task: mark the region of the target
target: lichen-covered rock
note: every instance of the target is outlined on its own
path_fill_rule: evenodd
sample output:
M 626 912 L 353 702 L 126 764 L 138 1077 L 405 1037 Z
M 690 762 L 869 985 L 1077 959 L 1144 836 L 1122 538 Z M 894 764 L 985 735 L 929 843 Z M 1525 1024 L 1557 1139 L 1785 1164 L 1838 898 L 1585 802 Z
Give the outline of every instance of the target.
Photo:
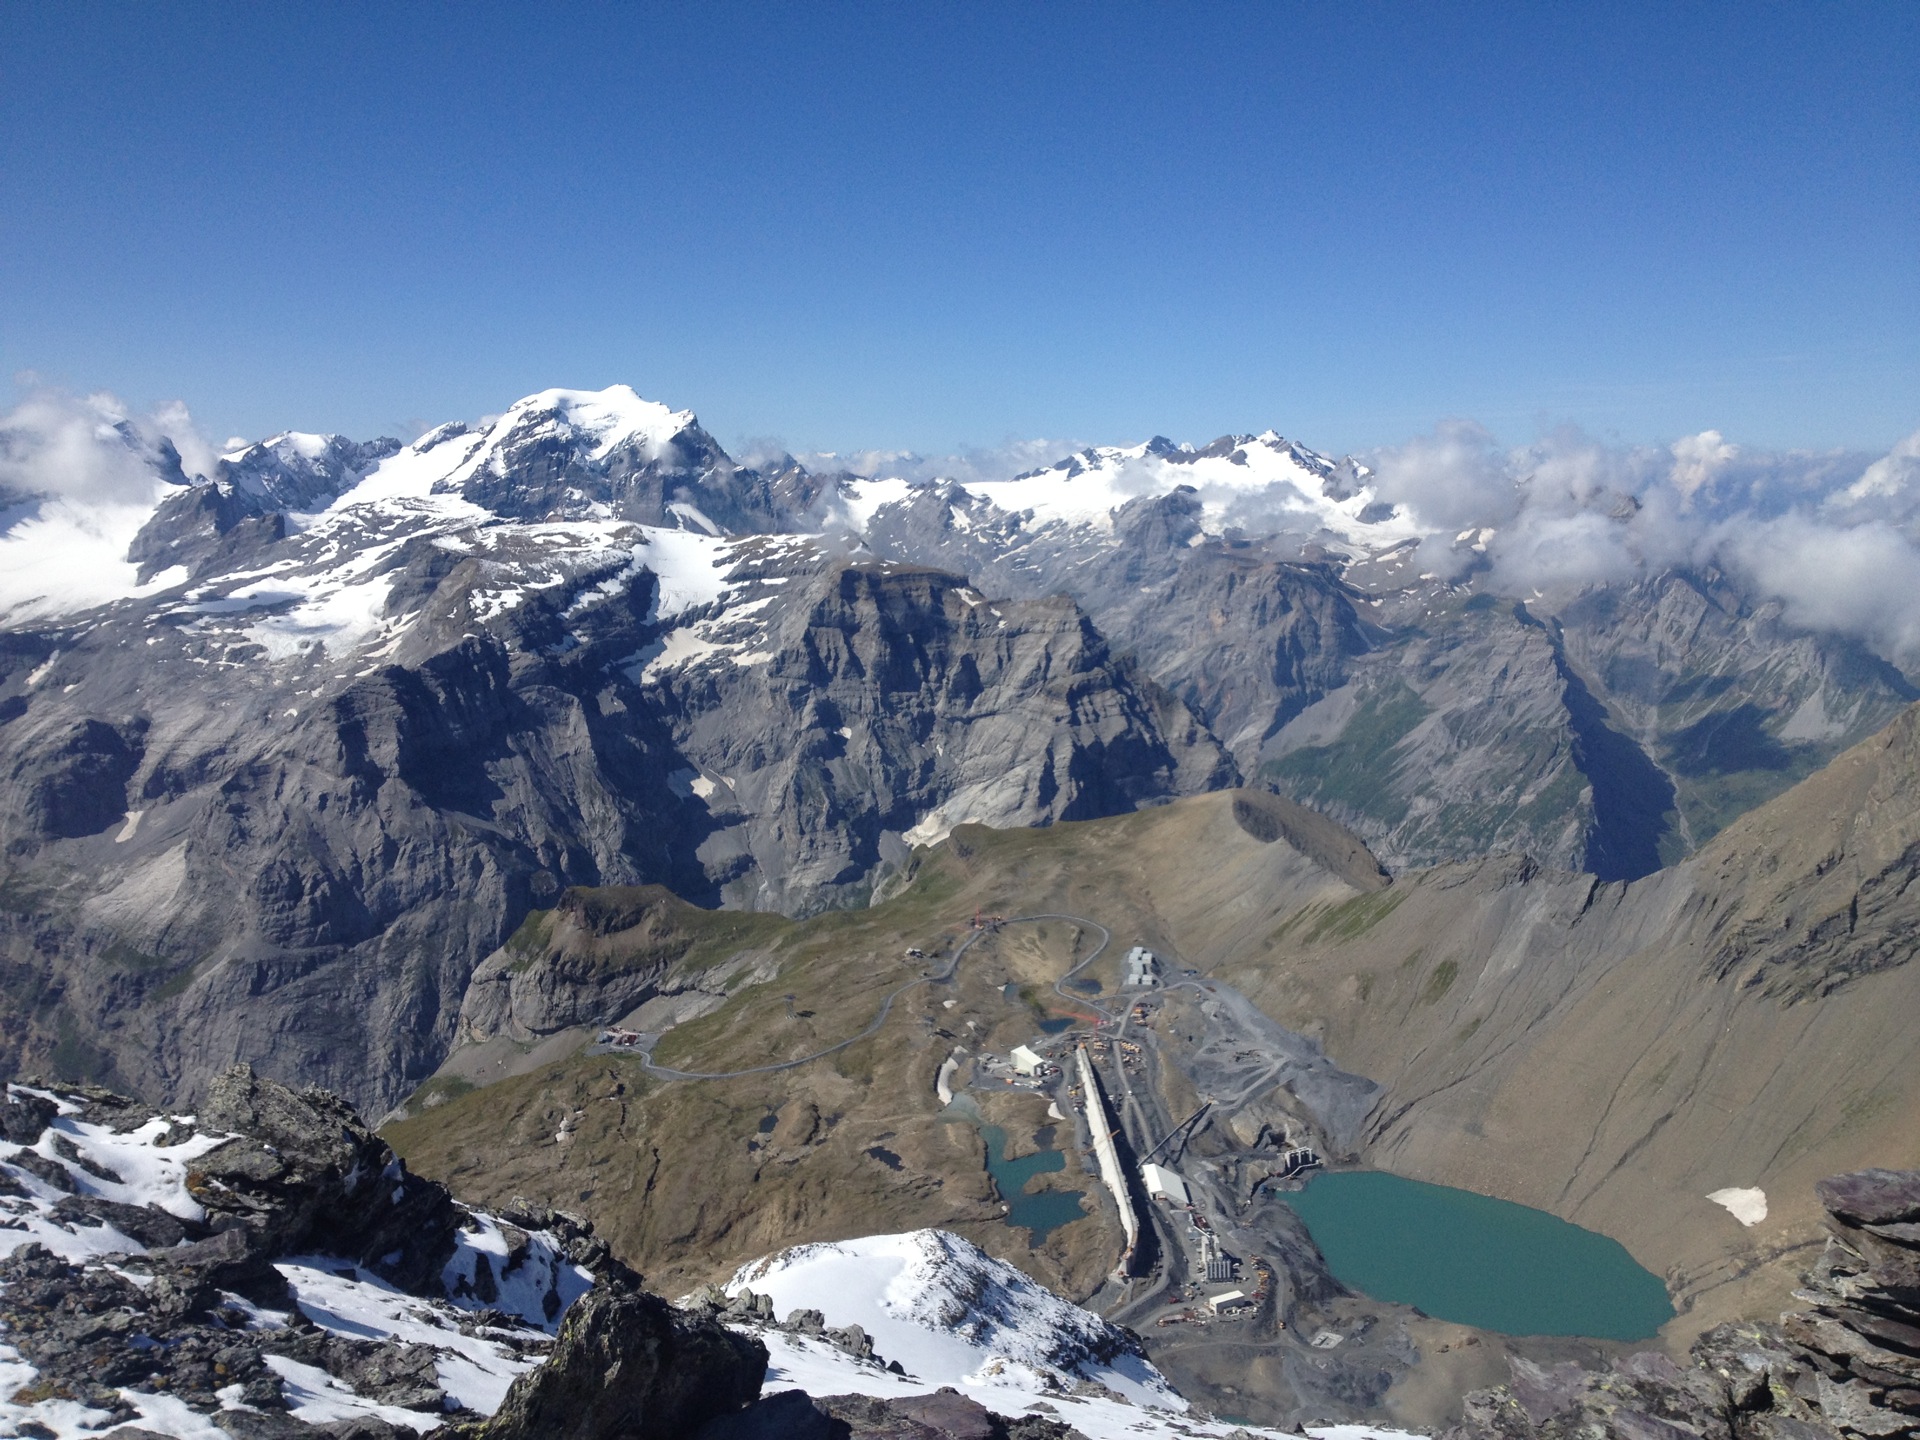
M 1832 1217 L 1848 1226 L 1877 1226 L 1920 1221 L 1920 1172 L 1891 1170 L 1874 1168 L 1827 1178 L 1816 1184 L 1816 1194 Z
M 404 1289 L 418 1288 L 437 1276 L 454 1250 L 457 1212 L 445 1188 L 408 1174 L 404 1164 L 343 1099 L 315 1088 L 296 1093 L 241 1064 L 222 1073 L 211 1083 L 199 1117 L 211 1129 L 236 1131 L 238 1138 L 200 1158 L 188 1184 L 217 1227 L 222 1220 L 243 1224 L 257 1234 L 257 1248 L 276 1254 L 305 1249 L 357 1259 Z

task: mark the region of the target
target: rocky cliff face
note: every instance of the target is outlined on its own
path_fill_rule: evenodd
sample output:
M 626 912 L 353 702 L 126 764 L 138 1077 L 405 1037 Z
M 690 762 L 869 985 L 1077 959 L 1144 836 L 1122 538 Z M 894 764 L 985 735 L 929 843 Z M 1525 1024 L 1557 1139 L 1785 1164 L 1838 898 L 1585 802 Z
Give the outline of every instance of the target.
M 6 637 L 0 657 L 0 834 L 10 865 L 0 896 L 0 955 L 15 1001 L 0 1036 L 9 1063 L 112 1078 L 152 1094 L 190 1096 L 219 1067 L 240 1059 L 386 1107 L 443 1058 L 472 968 L 567 885 L 662 883 L 695 900 L 801 911 L 862 901 L 911 843 L 961 819 L 1035 825 L 1152 803 L 1223 782 L 1233 767 L 1203 727 L 1065 599 L 988 604 L 957 576 L 854 559 L 817 538 L 750 533 L 794 523 L 816 481 L 792 469 L 769 476 L 732 467 L 686 415 L 613 393 L 534 397 L 482 432 L 448 427 L 404 448 L 290 437 L 228 457 L 221 479 L 177 491 L 135 543 L 146 593 Z
M 445 1057 L 468 976 L 530 913 L 572 885 L 661 884 L 698 903 L 805 913 L 882 893 L 912 847 L 966 821 L 1025 826 L 1107 815 L 1248 779 L 1346 822 L 1398 869 L 1502 850 L 1616 879 L 1645 874 L 1889 718 L 1908 694 L 1901 677 L 1744 601 L 1722 578 L 1685 576 L 1516 601 L 1484 592 L 1480 570 L 1452 583 L 1416 573 L 1409 519 L 1373 494 L 1364 472 L 1271 435 L 1083 452 L 1029 475 L 961 488 L 736 465 L 693 418 L 617 388 L 530 395 L 488 425 L 443 425 L 409 445 L 289 433 L 226 455 L 212 478 L 189 484 L 170 448 L 147 457 L 166 495 L 132 545 L 119 600 L 36 598 L 0 635 L 0 973 L 12 1002 L 0 1016 L 0 1060 L 187 1097 L 224 1063 L 245 1059 L 385 1107 Z
M 1128 660 L 1117 658 L 1086 616 L 1067 599 L 992 602 L 951 573 L 865 564 L 830 568 L 816 577 L 758 636 L 733 641 L 762 650 L 765 665 L 680 666 L 663 670 L 660 689 L 680 752 L 693 763 L 718 827 L 702 854 L 740 872 L 722 883 L 732 902 L 791 912 L 830 900 L 864 900 L 880 867 L 903 860 L 910 845 L 939 839 L 956 824 L 1034 825 L 1106 814 L 1231 783 L 1233 763 L 1187 708 Z

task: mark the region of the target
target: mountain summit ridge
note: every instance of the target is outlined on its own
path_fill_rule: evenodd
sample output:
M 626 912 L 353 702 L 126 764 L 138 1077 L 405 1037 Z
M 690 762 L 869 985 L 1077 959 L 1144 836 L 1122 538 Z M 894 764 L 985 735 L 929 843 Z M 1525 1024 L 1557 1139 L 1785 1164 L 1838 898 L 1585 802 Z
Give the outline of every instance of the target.
M 694 416 L 619 387 L 536 391 L 485 422 L 442 425 L 407 444 L 290 432 L 224 453 L 213 478 L 189 482 L 170 447 L 148 458 L 154 504 L 110 566 L 91 569 L 105 532 L 0 586 L 0 842 L 10 859 L 0 958 L 24 1003 L 0 1033 L 0 1059 L 38 1066 L 58 1049 L 72 1072 L 184 1098 L 224 1063 L 245 1059 L 384 1109 L 445 1058 L 468 977 L 528 914 L 568 886 L 661 883 L 699 902 L 800 913 L 866 902 L 925 844 L 960 823 L 1036 824 L 1106 815 L 1244 781 L 1279 791 L 1349 826 L 1392 869 L 1515 851 L 1552 866 L 1645 874 L 1892 717 L 1913 687 L 1846 644 L 1798 631 L 1721 580 L 1682 577 L 1522 603 L 1492 594 L 1468 536 L 1466 574 L 1452 581 L 1421 570 L 1417 520 L 1378 497 L 1371 473 L 1267 432 L 1197 446 L 1095 447 L 1015 477 L 930 483 L 734 463 Z M 0 540 L 3 555 L 51 533 L 21 510 Z M 355 994 L 364 1013 L 330 1014 L 324 996 Z M 88 584 L 38 588 L 62 567 Z

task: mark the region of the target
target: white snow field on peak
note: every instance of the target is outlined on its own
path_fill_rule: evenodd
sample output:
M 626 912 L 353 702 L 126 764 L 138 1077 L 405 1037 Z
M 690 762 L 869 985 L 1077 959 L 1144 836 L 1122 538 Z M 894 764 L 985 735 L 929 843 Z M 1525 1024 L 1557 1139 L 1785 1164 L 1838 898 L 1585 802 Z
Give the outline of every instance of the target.
M 1342 467 L 1341 463 L 1268 431 L 1256 436 L 1232 436 L 1201 449 L 1157 439 L 1126 447 L 1089 447 L 1047 466 L 1004 479 L 968 480 L 955 488 L 1037 528 L 1054 525 L 1111 532 L 1116 512 L 1136 499 L 1165 495 L 1184 485 L 1195 489 L 1201 502 L 1203 532 L 1217 536 L 1232 527 L 1304 535 L 1364 552 L 1376 551 L 1429 532 L 1408 509 L 1381 502 L 1364 466 Z M 840 510 L 857 532 L 865 533 L 880 510 L 910 500 L 922 482 L 878 476 L 842 483 Z M 958 513 L 954 520 L 964 528 L 970 523 Z
M 1052 1414 L 1094 1440 L 1126 1440 L 1162 1436 L 1280 1435 L 1284 1432 L 1200 1419 L 1125 1331 L 1054 1294 L 1013 1266 L 952 1233 L 930 1229 L 794 1247 L 741 1267 L 724 1287 L 731 1296 L 746 1288 L 771 1298 L 776 1318 L 804 1308 L 819 1311 L 828 1327 L 859 1326 L 871 1339 L 876 1360 L 860 1360 L 826 1341 L 774 1329 L 750 1328 L 768 1346 L 771 1359 L 763 1394 L 798 1388 L 815 1395 L 852 1393 L 903 1399 L 949 1385 L 998 1414 Z M 1331 1440 L 1397 1436 L 1399 1432 L 1344 1426 Z
M 503 474 L 502 452 L 509 446 L 551 439 L 576 445 L 587 460 L 601 461 L 622 445 L 631 445 L 642 463 L 667 458 L 675 437 L 698 423 L 692 411 L 675 411 L 639 396 L 627 385 L 617 385 L 598 392 L 550 389 L 520 399 L 481 429 L 456 422 L 436 427 L 372 469 L 360 482 L 343 492 L 324 513 L 331 515 L 381 501 L 462 501 L 448 494 L 483 470 Z
M 136 535 L 177 488 L 154 469 L 151 488 L 109 505 L 86 507 L 53 494 L 0 510 L 0 614 L 12 620 L 53 620 L 117 602 L 153 599 L 201 616 L 249 616 L 245 624 L 216 626 L 263 647 L 272 661 L 383 650 L 405 626 L 386 611 L 399 547 L 420 538 L 487 559 L 492 567 L 476 617 L 484 622 L 537 591 L 615 559 L 618 550 L 661 576 L 661 617 L 719 599 L 710 571 L 677 536 L 698 537 L 717 548 L 733 539 L 685 497 L 667 503 L 668 525 L 651 529 L 617 519 L 608 505 L 575 495 L 567 518 L 502 516 L 468 496 L 476 477 L 508 478 L 518 457 L 534 452 L 596 467 L 627 455 L 635 465 L 696 463 L 710 441 L 680 447 L 698 418 L 616 384 L 601 390 L 545 389 L 480 422 L 443 424 L 358 471 L 352 443 L 337 435 L 290 431 L 222 453 L 219 484 L 260 494 L 259 465 L 275 460 L 310 481 L 311 508 L 285 511 L 286 534 L 257 565 L 208 574 L 176 602 L 189 572 L 175 565 L 142 582 L 127 552 Z M 1130 447 L 1093 447 L 1024 474 L 955 486 L 954 523 L 967 528 L 970 507 L 1017 518 L 1016 528 L 1064 527 L 1097 541 L 1112 532 L 1114 513 L 1131 501 L 1191 485 L 1199 494 L 1203 531 L 1276 530 L 1355 551 L 1375 551 L 1425 533 L 1416 516 L 1378 500 L 1365 467 L 1335 461 L 1270 432 L 1218 441 L 1200 450 L 1158 439 Z M 884 475 L 836 479 L 815 522 L 866 534 L 882 511 L 910 502 L 924 484 Z

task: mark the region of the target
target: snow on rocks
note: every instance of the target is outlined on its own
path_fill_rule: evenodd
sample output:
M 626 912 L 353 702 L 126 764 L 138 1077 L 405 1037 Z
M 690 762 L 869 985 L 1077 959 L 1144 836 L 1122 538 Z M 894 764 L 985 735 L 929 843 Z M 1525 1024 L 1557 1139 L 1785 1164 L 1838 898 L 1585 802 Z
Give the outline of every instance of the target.
M 999 1415 L 1056 1418 L 1092 1440 L 1139 1440 L 1143 1437 L 1276 1437 L 1289 1432 L 1209 1419 L 1195 1412 L 1145 1357 L 1133 1335 L 1056 1296 L 1015 1268 L 948 1231 L 921 1231 L 794 1247 L 743 1267 L 726 1283 L 724 1319 L 762 1340 L 771 1355 L 763 1396 L 797 1388 L 813 1396 L 860 1395 L 895 1402 L 924 1401 L 930 1391 L 949 1386 Z M 1319 1440 L 1419 1440 L 1407 1433 L 1355 1424 L 1306 1431 Z M 855 1327 L 872 1352 L 864 1359 L 845 1340 Z M 783 1325 L 767 1324 L 775 1314 L 789 1317 Z
M 1200 1417 L 1147 1360 L 1131 1334 L 1054 1295 L 1012 1266 L 947 1231 L 925 1230 L 792 1248 L 742 1267 L 727 1284 L 726 1319 L 762 1339 L 771 1354 L 763 1395 L 799 1388 L 814 1396 L 853 1394 L 906 1402 L 948 1386 L 1002 1416 L 1035 1415 L 1061 1420 L 1091 1440 L 1137 1440 L 1141 1437 L 1278 1436 L 1281 1432 Z M 1400 1433 L 1346 1425 L 1312 1433 L 1333 1440 L 1394 1440 Z M 845 1341 L 854 1326 L 871 1345 L 871 1356 L 862 1359 Z M 769 1325 L 770 1312 L 789 1316 L 783 1325 Z
M 831 1326 L 859 1325 L 883 1360 L 898 1363 L 920 1389 L 949 1384 L 982 1391 L 1010 1390 L 1034 1397 L 1091 1388 L 1127 1403 L 1180 1412 L 1188 1406 L 1125 1332 L 1052 1294 L 1018 1270 L 948 1231 L 923 1231 L 796 1247 L 742 1267 L 726 1285 L 730 1294 L 748 1289 L 771 1298 L 776 1314 L 816 1308 Z M 816 1341 L 784 1343 L 775 1366 L 804 1369 L 818 1361 Z M 880 1393 L 896 1393 L 890 1380 Z
M 1205 531 L 1216 535 L 1231 527 L 1301 534 L 1371 552 L 1427 533 L 1404 509 L 1379 501 L 1366 468 L 1337 461 L 1269 431 L 1256 436 L 1230 436 L 1199 449 L 1158 438 L 1131 447 L 1087 447 L 1048 466 L 1005 479 L 969 480 L 953 489 L 960 498 L 986 502 L 1005 516 L 1022 517 L 1029 528 L 1061 527 L 1110 533 L 1117 512 L 1134 500 L 1190 486 L 1200 497 Z M 864 534 L 882 510 L 910 502 L 916 487 L 899 478 L 841 482 L 839 512 Z M 955 506 L 954 521 L 965 530 L 977 523 L 965 510 Z
M 212 1417 L 235 1410 L 277 1410 L 314 1425 L 359 1416 L 422 1432 L 455 1417 L 493 1415 L 517 1378 L 541 1364 L 567 1311 L 597 1283 L 588 1265 L 612 1261 L 581 1225 L 537 1210 L 502 1217 L 453 1207 L 438 1188 L 408 1175 L 372 1132 L 329 1096 L 293 1093 L 236 1070 L 217 1082 L 206 1106 L 229 1123 L 164 1114 L 94 1089 L 8 1085 L 0 1096 L 0 1328 L 0 1434 L 88 1435 L 129 1422 L 184 1440 L 228 1436 Z M 271 1252 L 277 1238 L 363 1236 L 382 1256 Z M 421 1272 L 406 1246 L 423 1243 L 437 1267 L 404 1289 L 395 1276 Z M 404 1226 L 400 1249 L 381 1227 L 391 1214 Z M 232 1125 L 234 1114 L 252 1116 L 258 1125 Z

